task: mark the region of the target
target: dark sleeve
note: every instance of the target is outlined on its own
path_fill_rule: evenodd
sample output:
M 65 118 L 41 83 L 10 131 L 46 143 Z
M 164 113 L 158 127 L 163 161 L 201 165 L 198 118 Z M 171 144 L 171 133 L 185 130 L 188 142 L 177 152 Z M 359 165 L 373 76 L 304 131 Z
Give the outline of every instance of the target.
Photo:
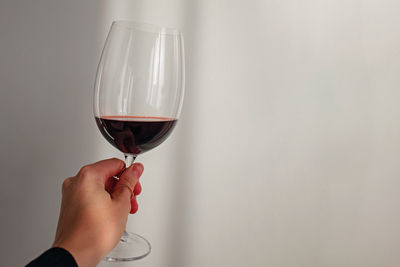
M 48 250 L 28 264 L 26 267 L 60 267 L 78 267 L 78 266 L 75 260 L 71 254 L 66 250 L 62 248 L 55 247 Z

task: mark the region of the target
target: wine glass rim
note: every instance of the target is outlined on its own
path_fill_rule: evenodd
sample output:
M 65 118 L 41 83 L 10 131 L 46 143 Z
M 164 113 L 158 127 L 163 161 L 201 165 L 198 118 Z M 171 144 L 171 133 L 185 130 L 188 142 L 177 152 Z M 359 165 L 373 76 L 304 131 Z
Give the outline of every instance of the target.
M 181 31 L 177 29 L 168 27 L 160 26 L 152 24 L 134 21 L 124 20 L 117 20 L 112 22 L 112 25 L 123 27 L 140 31 L 163 35 L 180 35 Z

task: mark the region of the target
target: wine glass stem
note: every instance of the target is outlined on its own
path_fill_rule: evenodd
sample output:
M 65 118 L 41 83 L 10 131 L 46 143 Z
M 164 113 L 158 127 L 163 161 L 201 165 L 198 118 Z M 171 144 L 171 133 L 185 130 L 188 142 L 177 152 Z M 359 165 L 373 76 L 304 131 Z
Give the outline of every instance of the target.
M 127 168 L 131 166 L 134 162 L 136 158 L 136 156 L 128 154 L 124 154 L 125 160 L 125 166 L 126 164 L 125 168 Z
M 124 242 L 123 243 L 127 242 L 127 240 L 129 235 L 126 231 L 125 229 L 120 239 L 120 242 Z
M 136 158 L 137 157 L 129 154 L 124 154 L 125 160 L 125 168 L 127 168 L 131 166 L 134 162 Z M 126 231 L 125 229 L 120 239 L 121 242 L 127 242 L 127 239 L 129 235 Z

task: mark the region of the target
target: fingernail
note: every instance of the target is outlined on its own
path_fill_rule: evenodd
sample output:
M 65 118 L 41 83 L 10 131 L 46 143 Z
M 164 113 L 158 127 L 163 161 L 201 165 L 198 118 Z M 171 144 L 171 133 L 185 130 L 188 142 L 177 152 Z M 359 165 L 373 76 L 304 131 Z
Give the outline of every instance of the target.
M 139 177 L 140 175 L 143 171 L 144 170 L 143 165 L 139 164 L 135 165 L 135 171 L 136 169 L 139 173 Z
M 139 178 L 140 174 L 139 170 L 137 168 L 133 168 L 133 177 L 135 178 Z
M 141 175 L 143 171 L 143 166 L 139 164 L 138 164 L 134 166 L 133 170 L 133 174 L 135 178 L 139 178 Z

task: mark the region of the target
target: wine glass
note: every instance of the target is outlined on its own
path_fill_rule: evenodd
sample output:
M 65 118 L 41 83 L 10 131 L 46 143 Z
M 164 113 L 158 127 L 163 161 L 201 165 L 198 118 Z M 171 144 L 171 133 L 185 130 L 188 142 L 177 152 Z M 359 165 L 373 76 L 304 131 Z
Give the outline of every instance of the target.
M 125 155 L 126 169 L 131 165 L 137 156 L 161 144 L 170 134 L 177 122 L 182 106 L 184 91 L 184 59 L 183 36 L 181 32 L 175 29 L 129 21 L 113 21 L 100 60 L 96 77 L 94 97 L 94 114 L 97 125 L 105 139 Z M 116 247 L 104 260 L 109 261 L 130 261 L 140 259 L 148 255 L 152 249 L 150 243 L 142 236 L 125 231 Z

